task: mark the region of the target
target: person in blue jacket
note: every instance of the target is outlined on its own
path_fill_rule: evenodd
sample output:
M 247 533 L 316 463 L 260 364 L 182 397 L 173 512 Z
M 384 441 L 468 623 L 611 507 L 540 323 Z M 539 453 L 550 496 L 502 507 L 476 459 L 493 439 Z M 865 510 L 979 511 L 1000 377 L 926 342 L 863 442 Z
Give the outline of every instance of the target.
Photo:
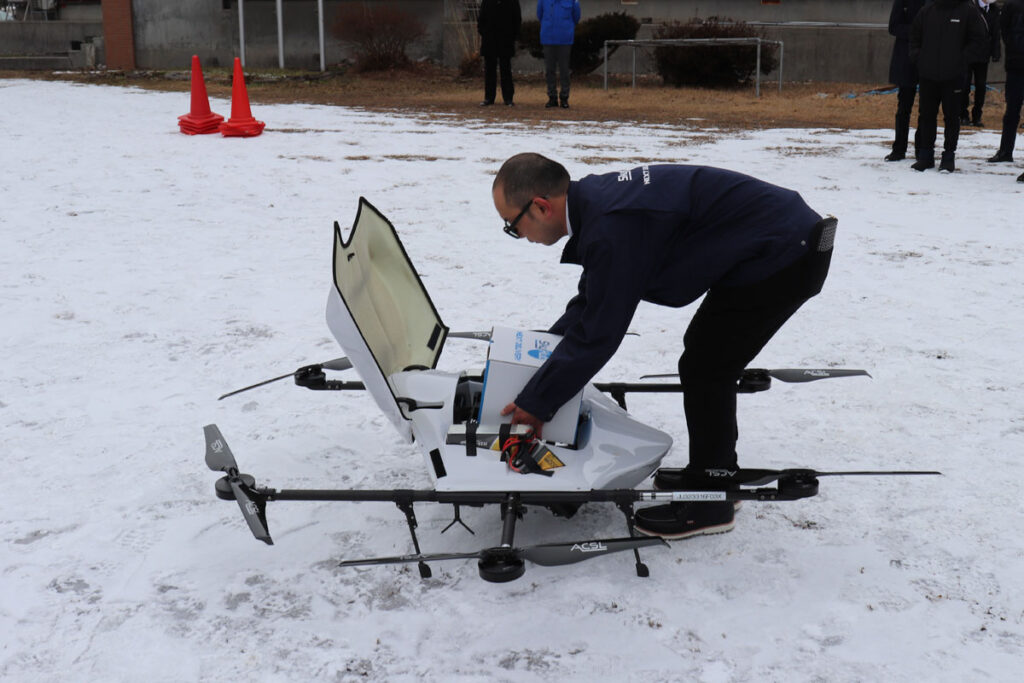
M 678 365 L 689 438 L 689 469 L 737 468 L 736 393 L 740 374 L 797 308 L 820 291 L 829 269 L 836 219 L 824 219 L 807 205 L 798 193 L 736 172 L 706 166 L 653 165 L 572 180 L 563 165 L 538 154 L 527 153 L 511 157 L 500 168 L 492 186 L 492 199 L 509 235 L 549 246 L 568 236 L 561 261 L 583 266 L 577 292 L 549 331 L 564 338 L 503 414 L 512 416 L 512 423 L 530 425 L 538 435 L 557 409 L 585 386 L 616 352 L 641 301 L 681 308 L 705 295 L 682 338 L 684 349 Z M 732 530 L 734 523 L 732 502 L 675 503 L 638 510 L 635 527 L 642 533 L 675 538 Z M 658 488 L 674 488 L 667 472 L 655 478 Z
M 581 14 L 579 0 L 538 0 L 536 14 L 540 24 L 540 41 L 543 48 L 548 99 L 545 108 L 560 107 L 569 109 L 570 79 L 570 56 L 574 38 L 575 26 L 579 22 Z M 560 93 L 558 86 L 560 81 Z

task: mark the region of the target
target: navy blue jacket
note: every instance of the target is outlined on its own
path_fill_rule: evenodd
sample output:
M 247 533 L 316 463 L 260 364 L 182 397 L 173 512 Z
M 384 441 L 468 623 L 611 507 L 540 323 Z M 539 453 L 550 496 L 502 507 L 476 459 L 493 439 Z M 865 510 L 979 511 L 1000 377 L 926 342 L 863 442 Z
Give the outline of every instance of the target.
M 821 217 L 806 205 L 798 193 L 739 173 L 705 166 L 657 165 L 602 175 L 591 175 L 570 184 L 567 199 L 571 236 L 563 251 L 562 262 L 583 265 L 577 293 L 550 331 L 564 336 L 552 355 L 534 375 L 515 400 L 520 408 L 546 421 L 605 365 L 620 345 L 640 301 L 680 308 L 696 300 L 714 286 L 728 287 L 755 284 L 778 272 L 809 251 L 808 237 Z
M 985 21 L 976 7 L 970 7 L 974 0 L 934 0 L 922 8 L 915 17 L 911 27 L 910 48 L 911 61 L 916 64 L 920 78 L 935 81 L 963 80 L 966 76 L 968 64 L 986 60 L 989 48 L 989 39 Z

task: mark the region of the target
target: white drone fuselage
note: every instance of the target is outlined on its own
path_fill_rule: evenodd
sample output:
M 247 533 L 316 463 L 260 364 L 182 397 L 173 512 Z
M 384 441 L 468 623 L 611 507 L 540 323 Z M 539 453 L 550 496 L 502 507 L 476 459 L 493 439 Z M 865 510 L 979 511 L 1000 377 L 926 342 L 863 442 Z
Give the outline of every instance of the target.
M 574 491 L 633 488 L 657 469 L 673 443 L 669 435 L 637 420 L 590 384 L 584 389 L 575 444 L 546 443 L 560 464 L 544 473 L 517 473 L 502 459 L 500 450 L 469 448 L 463 443 L 451 443 L 453 433 L 464 433 L 468 423 L 474 421 L 484 387 L 482 373 L 468 370 L 453 372 L 435 369 L 449 328 L 443 325 L 392 225 L 363 198 L 347 243 L 342 238 L 340 228 L 335 224 L 334 283 L 328 298 L 326 316 L 329 327 L 370 394 L 404 439 L 418 444 L 436 491 Z M 478 425 L 477 430 L 495 428 L 499 425 Z

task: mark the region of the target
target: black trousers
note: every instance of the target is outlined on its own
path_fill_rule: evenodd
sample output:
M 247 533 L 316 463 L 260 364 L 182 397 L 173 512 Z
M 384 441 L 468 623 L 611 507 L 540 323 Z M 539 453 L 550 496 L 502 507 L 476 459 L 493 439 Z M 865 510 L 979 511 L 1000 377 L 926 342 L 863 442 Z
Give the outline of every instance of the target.
M 972 79 L 974 83 L 974 104 L 969 117 L 973 121 L 980 121 L 986 97 L 988 65 L 988 61 L 969 65 L 965 82 L 961 108 L 961 118 L 967 118 L 970 104 L 970 98 Z
M 960 129 L 960 110 L 963 85 L 962 77 L 946 81 L 934 81 L 922 78 L 920 82 L 918 132 L 919 143 L 918 158 L 925 161 L 934 161 L 934 150 L 937 133 L 937 118 L 940 103 L 944 119 L 944 151 L 951 154 L 956 151 Z
M 484 56 L 485 88 L 484 100 L 494 103 L 497 89 L 497 79 L 499 67 L 500 71 L 502 98 L 506 104 L 513 102 L 514 88 L 511 65 L 511 57 Z
M 1017 132 L 1021 117 L 1021 109 L 1024 104 L 1024 71 L 1006 71 L 1005 96 L 1006 107 L 1003 120 L 1000 151 L 1011 155 L 1015 147 Z
M 824 219 L 815 226 L 809 238 L 811 250 L 797 261 L 762 282 L 740 287 L 712 287 L 696 312 L 684 336 L 685 349 L 679 361 L 679 372 L 684 394 L 684 407 L 689 437 L 689 468 L 735 468 L 737 464 L 736 445 L 738 434 L 736 418 L 737 384 L 742 372 L 780 328 L 806 301 L 820 292 L 827 275 L 832 253 L 833 219 Z
M 897 110 L 895 118 L 895 135 L 892 152 L 906 155 L 908 145 L 910 122 L 913 106 L 917 90 L 917 83 L 910 85 L 902 85 L 898 87 L 897 104 Z M 918 136 L 915 131 L 915 151 L 917 147 Z

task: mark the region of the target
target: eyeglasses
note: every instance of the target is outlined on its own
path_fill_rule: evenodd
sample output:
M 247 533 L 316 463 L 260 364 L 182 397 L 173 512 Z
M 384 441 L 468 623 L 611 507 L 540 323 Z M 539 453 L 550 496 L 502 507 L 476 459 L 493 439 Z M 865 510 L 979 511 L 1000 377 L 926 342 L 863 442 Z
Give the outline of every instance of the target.
M 531 198 L 523 207 L 512 221 L 505 220 L 503 228 L 504 232 L 515 239 L 519 239 L 521 236 L 516 227 L 517 224 L 528 211 L 534 202 L 534 198 Z

